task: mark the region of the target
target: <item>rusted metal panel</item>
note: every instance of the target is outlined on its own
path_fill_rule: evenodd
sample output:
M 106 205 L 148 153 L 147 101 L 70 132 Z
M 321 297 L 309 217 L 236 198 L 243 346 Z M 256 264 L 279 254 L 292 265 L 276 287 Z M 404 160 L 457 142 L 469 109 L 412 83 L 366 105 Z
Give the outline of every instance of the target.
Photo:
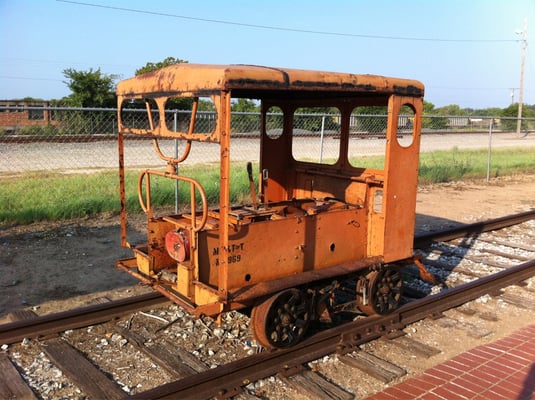
M 388 136 L 385 160 L 385 171 L 386 175 L 383 201 L 385 224 L 383 240 L 384 244 L 383 253 L 386 262 L 391 262 L 412 256 L 412 243 L 415 224 L 416 198 L 418 179 L 421 116 L 423 111 L 423 103 L 421 99 L 393 96 L 389 104 L 389 111 L 391 115 L 389 119 Z M 412 143 L 405 147 L 400 144 L 398 133 L 398 116 L 403 105 L 410 105 L 414 110 L 414 121 L 412 129 Z
M 219 230 L 203 231 L 199 237 L 199 263 L 202 267 L 199 272 L 200 281 L 217 287 L 223 259 L 228 263 L 227 279 L 229 288 L 234 288 L 283 277 L 311 270 L 326 268 L 352 260 L 365 258 L 366 246 L 366 231 L 360 227 L 365 225 L 365 212 L 361 209 L 352 209 L 308 215 L 301 212 L 300 216 L 278 217 L 282 219 L 257 222 L 238 226 L 230 232 L 227 250 L 223 254 L 218 246 Z
M 117 86 L 117 95 L 127 97 L 147 96 L 154 97 L 197 94 L 204 95 L 214 94 L 221 91 L 238 90 L 301 91 L 328 92 L 345 92 L 353 94 L 360 94 L 371 93 L 375 95 L 380 94 L 396 94 L 423 97 L 424 93 L 424 87 L 420 82 L 413 80 L 387 77 L 375 75 L 364 75 L 344 73 L 315 71 L 247 65 L 210 65 L 179 63 L 162 69 L 119 82 Z

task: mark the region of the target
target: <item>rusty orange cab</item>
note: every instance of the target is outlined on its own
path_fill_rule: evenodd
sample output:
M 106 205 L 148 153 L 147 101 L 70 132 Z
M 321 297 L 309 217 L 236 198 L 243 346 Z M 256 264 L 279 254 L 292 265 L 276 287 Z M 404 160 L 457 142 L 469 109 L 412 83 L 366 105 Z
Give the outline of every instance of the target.
M 402 280 L 398 265 L 413 261 L 413 242 L 420 133 L 424 88 L 419 81 L 376 76 L 240 65 L 201 65 L 182 63 L 122 81 L 117 86 L 119 117 L 119 135 L 122 245 L 132 249 L 134 257 L 118 261 L 117 266 L 147 283 L 195 315 L 217 316 L 223 312 L 236 309 L 251 309 L 251 327 L 257 342 L 268 347 L 290 347 L 302 338 L 310 322 L 322 319 L 331 320 L 342 302 L 356 304 L 362 313 L 386 313 L 396 308 L 401 298 Z M 147 239 L 141 244 L 130 244 L 127 239 L 126 187 L 124 155 L 124 142 L 135 135 L 152 138 L 156 152 L 167 165 L 164 169 L 147 169 L 140 173 L 137 190 L 140 204 L 147 216 Z M 317 140 L 319 135 L 298 136 L 297 122 L 301 110 L 336 110 L 337 116 L 330 119 L 331 135 L 327 140 L 333 149 L 329 158 L 317 160 L 302 153 L 303 148 Z M 358 153 L 365 119 L 357 110 L 383 110 L 384 126 L 375 139 L 385 160 L 378 169 L 358 164 L 367 160 Z M 185 166 L 196 146 L 217 161 L 218 198 L 209 202 L 203 182 L 188 175 Z M 232 105 L 239 98 L 253 99 L 260 107 L 259 134 L 234 135 Z M 156 212 L 153 199 L 154 181 L 176 180 L 179 189 L 188 192 L 188 200 L 178 211 Z M 238 164 L 251 185 L 250 200 L 245 204 L 232 204 L 231 196 L 239 176 L 230 169 Z M 250 154 L 250 159 L 259 161 L 257 172 L 237 156 L 237 142 L 256 142 L 257 154 Z M 190 111 L 185 117 L 171 123 L 168 113 L 170 101 L 189 101 Z M 181 151 L 171 157 L 160 149 L 159 141 L 175 139 Z M 128 111 L 138 102 L 144 106 L 144 123 L 132 117 Z M 208 115 L 202 112 L 203 98 L 211 101 L 213 112 Z

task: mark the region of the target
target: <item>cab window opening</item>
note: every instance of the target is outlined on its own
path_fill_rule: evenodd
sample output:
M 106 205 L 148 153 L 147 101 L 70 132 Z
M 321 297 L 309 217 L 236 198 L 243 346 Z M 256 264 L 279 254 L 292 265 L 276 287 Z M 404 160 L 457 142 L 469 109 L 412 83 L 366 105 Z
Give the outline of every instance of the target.
M 402 147 L 406 148 L 411 146 L 414 140 L 414 129 L 415 111 L 412 105 L 408 104 L 404 104 L 400 109 L 397 122 L 398 122 L 397 134 L 397 138 L 398 144 Z
M 358 106 L 353 109 L 350 116 L 349 131 L 348 160 L 350 165 L 357 168 L 368 168 L 380 170 L 384 170 L 384 154 L 386 147 L 386 138 L 388 115 L 388 110 L 386 105 L 384 106 Z
M 340 152 L 341 116 L 340 109 L 333 107 L 299 107 L 294 110 L 293 117 L 292 144 L 292 156 L 297 161 L 329 165 L 335 165 L 339 159 Z
M 167 129 L 172 132 L 177 132 L 187 134 L 210 134 L 214 132 L 216 128 L 218 115 L 213 99 L 209 97 L 172 97 L 165 100 L 165 121 Z M 192 119 L 195 122 L 191 128 Z
M 275 140 L 279 138 L 283 133 L 284 121 L 284 114 L 281 108 L 277 106 L 272 106 L 267 109 L 265 116 L 265 135 L 270 139 Z
M 133 98 L 131 99 L 124 99 L 121 104 L 120 115 L 122 126 L 127 129 L 138 129 L 144 131 L 150 131 L 156 128 L 159 124 L 160 120 L 158 107 L 156 101 L 151 98 Z

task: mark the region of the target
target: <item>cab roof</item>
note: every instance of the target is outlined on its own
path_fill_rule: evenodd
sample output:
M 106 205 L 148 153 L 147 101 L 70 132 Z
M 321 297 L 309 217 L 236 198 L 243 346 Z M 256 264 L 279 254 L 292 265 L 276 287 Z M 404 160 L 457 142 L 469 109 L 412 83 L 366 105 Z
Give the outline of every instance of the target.
M 116 92 L 118 96 L 128 98 L 174 96 L 206 96 L 224 91 L 232 91 L 232 97 L 265 98 L 283 96 L 309 97 L 314 96 L 381 96 L 393 94 L 424 97 L 424 86 L 420 81 L 374 75 L 316 71 L 249 65 L 217 65 L 180 63 L 118 82 Z

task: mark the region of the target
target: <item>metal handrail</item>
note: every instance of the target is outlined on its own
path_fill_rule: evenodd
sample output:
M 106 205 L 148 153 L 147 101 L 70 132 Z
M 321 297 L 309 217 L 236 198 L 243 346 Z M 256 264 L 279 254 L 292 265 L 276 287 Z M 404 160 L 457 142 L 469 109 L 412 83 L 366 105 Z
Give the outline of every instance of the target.
M 207 221 L 208 215 L 208 205 L 204 188 L 202 186 L 197 180 L 167 172 L 163 172 L 154 170 L 146 170 L 140 174 L 138 181 L 138 197 L 141 208 L 151 217 L 152 215 L 152 211 L 150 193 L 150 175 L 154 175 L 185 182 L 190 183 L 190 198 L 192 221 L 192 227 L 194 232 L 198 232 L 203 229 Z M 201 197 L 202 216 L 199 224 L 197 224 L 195 203 L 196 205 L 196 188 L 199 192 Z M 143 197 L 142 187 L 145 176 L 147 177 L 146 182 L 146 203 Z

